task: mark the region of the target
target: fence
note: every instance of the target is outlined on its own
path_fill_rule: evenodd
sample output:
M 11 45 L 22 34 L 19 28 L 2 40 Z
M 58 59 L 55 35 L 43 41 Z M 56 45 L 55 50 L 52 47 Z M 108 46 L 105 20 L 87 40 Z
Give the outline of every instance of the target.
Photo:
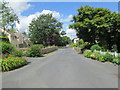
M 109 53 L 115 56 L 116 58 L 116 56 L 120 56 L 120 53 L 114 52 L 104 52 L 100 51 L 96 51 L 94 52 L 99 52 L 100 54 L 104 54 Z
M 100 54 L 104 54 L 109 53 L 115 56 L 115 57 L 120 56 L 120 53 L 114 52 L 110 52 L 106 51 L 108 52 L 98 51 L 93 51 L 95 52 L 99 52 Z M 77 47 L 73 47 L 73 49 L 80 53 L 81 51 L 81 49 Z M 91 51 L 90 49 L 89 51 Z

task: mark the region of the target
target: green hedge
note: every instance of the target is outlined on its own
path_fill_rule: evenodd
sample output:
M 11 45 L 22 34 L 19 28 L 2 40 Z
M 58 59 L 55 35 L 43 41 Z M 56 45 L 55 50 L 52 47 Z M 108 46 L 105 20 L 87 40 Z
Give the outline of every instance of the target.
M 9 41 L 8 37 L 2 36 L 0 36 L 0 40 L 5 42 L 9 42 Z
M 24 56 L 23 51 L 21 50 L 15 50 L 11 53 L 12 55 L 12 56 L 16 57 L 20 57 Z
M 13 45 L 9 43 L 5 42 L 1 42 L 0 49 L 0 55 L 1 53 L 6 54 L 7 53 L 8 54 L 12 53 L 15 49 Z
M 43 47 L 43 45 L 33 45 L 29 47 L 26 52 L 26 56 L 29 57 L 39 57 L 44 56 L 42 54 L 42 50 L 41 50 Z

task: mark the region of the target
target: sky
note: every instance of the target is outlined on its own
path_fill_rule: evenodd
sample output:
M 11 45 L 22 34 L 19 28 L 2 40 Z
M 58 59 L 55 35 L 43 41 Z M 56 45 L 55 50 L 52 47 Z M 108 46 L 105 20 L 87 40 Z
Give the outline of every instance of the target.
M 67 35 L 68 36 L 72 39 L 77 37 L 76 35 L 76 31 L 73 29 L 69 29 L 68 26 L 73 23 L 71 21 L 73 16 L 77 14 L 77 9 L 81 7 L 82 6 L 88 5 L 95 8 L 101 7 L 99 8 L 105 8 L 109 9 L 113 12 L 118 12 L 118 2 L 32 2 L 28 0 L 25 2 L 10 2 L 9 5 L 10 6 L 14 9 L 15 13 L 18 15 L 20 22 L 21 23 L 16 25 L 20 32 L 24 32 L 25 30 L 27 33 L 29 23 L 31 22 L 33 18 L 35 18 L 40 15 L 42 14 L 46 14 L 51 13 L 55 19 L 56 18 L 59 21 L 63 23 L 63 28 L 62 30 L 66 31 Z

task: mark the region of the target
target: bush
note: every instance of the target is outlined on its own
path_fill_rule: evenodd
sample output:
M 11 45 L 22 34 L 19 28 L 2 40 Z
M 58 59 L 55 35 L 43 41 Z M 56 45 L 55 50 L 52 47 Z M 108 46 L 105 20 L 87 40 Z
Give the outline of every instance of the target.
M 1 68 L 3 72 L 12 70 L 20 67 L 29 63 L 24 59 L 19 57 L 9 57 L 7 58 L 2 60 L 1 67 Z
M 94 50 L 99 51 L 102 49 L 97 43 L 96 45 L 92 45 L 90 49 L 93 51 L 96 51 Z
M 26 56 L 31 57 L 41 57 L 42 56 L 42 52 L 41 47 L 42 49 L 43 45 L 33 45 L 29 47 L 26 52 Z
M 100 54 L 99 56 L 98 54 L 97 60 L 102 61 L 100 62 L 105 62 L 105 55 Z
M 83 40 L 79 40 L 77 43 L 77 46 L 81 46 L 79 45 L 84 44 L 84 41 Z
M 77 44 L 76 43 L 72 43 L 71 47 L 72 46 L 73 47 L 77 47 Z
M 9 41 L 8 37 L 4 36 L 0 36 L 0 40 L 5 42 L 9 43 Z
M 85 42 L 78 47 L 81 49 L 81 53 L 83 53 L 87 48 L 88 50 L 89 43 L 87 42 Z
M 90 58 L 90 57 L 92 53 L 91 51 L 86 50 L 83 54 L 85 57 Z
M 113 55 L 112 55 L 108 53 L 107 52 L 104 56 L 104 60 L 107 61 L 108 61 L 112 62 L 113 60 Z
M 6 42 L 1 42 L 2 45 L 0 45 L 1 50 L 0 48 L 0 53 L 7 54 L 5 53 L 9 54 L 13 52 L 14 50 L 14 46 L 13 45 Z
M 90 58 L 94 59 L 98 59 L 98 58 L 100 54 L 99 52 L 93 52 L 90 56 Z
M 20 50 L 16 50 L 12 52 L 12 55 L 15 57 L 22 57 L 24 55 L 22 51 Z
M 119 66 L 120 62 L 120 56 L 118 56 L 114 58 L 112 62 L 118 64 Z
M 84 43 L 79 46 L 81 49 L 88 48 L 86 47 L 90 44 L 87 42 Z

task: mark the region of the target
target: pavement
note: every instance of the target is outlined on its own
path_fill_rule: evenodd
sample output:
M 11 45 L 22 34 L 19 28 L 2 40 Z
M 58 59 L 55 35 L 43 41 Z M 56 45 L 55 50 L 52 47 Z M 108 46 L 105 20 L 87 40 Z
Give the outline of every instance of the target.
M 6 72 L 2 73 L 2 87 L 5 88 L 118 88 L 118 77 L 115 75 L 118 74 L 118 66 L 108 63 L 104 63 L 94 60 L 86 58 L 81 54 L 79 54 L 71 48 L 66 48 L 68 47 L 64 48 L 52 53 L 49 55 L 45 57 L 35 58 L 30 58 L 29 60 L 31 63 L 21 68 L 8 72 Z

